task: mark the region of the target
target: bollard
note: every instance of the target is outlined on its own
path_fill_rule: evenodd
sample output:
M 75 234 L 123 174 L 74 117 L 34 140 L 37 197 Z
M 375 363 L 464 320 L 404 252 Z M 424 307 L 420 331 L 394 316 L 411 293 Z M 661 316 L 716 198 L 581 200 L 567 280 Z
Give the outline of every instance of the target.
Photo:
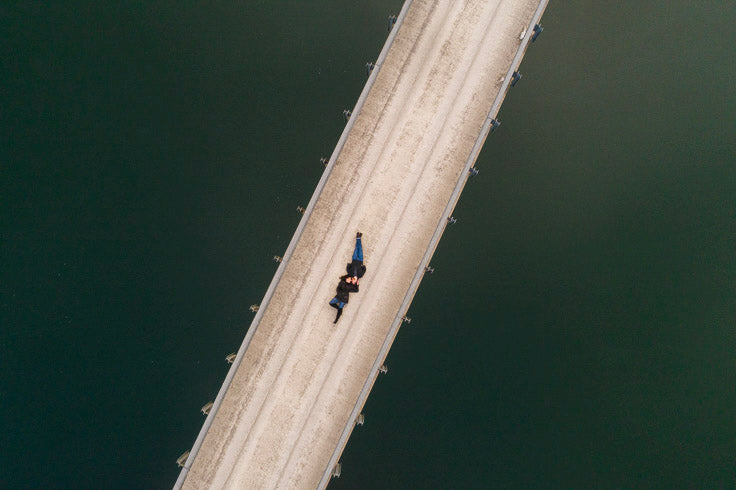
M 535 42 L 537 38 L 543 31 L 543 27 L 539 24 L 535 24 L 533 31 L 534 33 L 531 40 L 533 41 L 531 42 Z
M 514 71 L 512 77 L 512 81 L 510 85 L 512 87 L 514 87 L 518 81 L 522 78 L 522 74 L 518 71 Z
M 183 468 L 186 461 L 190 453 L 189 449 L 179 457 L 176 461 L 177 465 L 181 468 Z

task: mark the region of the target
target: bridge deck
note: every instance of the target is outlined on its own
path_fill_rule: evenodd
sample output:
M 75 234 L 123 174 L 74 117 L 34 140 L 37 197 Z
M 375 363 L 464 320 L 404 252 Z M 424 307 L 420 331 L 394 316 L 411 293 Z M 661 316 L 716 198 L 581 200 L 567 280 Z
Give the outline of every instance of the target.
M 528 27 L 540 0 L 413 0 L 359 112 L 353 116 L 352 126 L 304 225 L 266 307 L 259 314 L 260 321 L 232 376 L 198 450 L 193 452 L 178 483 L 188 488 L 223 487 L 262 488 L 315 488 L 321 480 L 366 381 L 374 374 L 371 370 L 436 229 L 493 102 L 521 44 L 520 33 Z M 362 230 L 367 269 L 358 294 L 353 294 L 337 327 L 332 323 L 335 312 L 327 303 L 352 252 L 354 234 Z

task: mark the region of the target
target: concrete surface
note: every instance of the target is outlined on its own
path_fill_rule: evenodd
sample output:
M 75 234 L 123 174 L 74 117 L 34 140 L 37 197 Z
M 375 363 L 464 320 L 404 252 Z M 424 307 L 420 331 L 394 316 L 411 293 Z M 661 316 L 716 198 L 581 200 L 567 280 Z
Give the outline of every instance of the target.
M 341 435 L 349 431 L 359 395 L 370 383 L 382 345 L 393 340 L 390 329 L 426 252 L 494 102 L 508 84 L 503 82 L 522 45 L 520 34 L 528 29 L 541 0 L 412 0 L 391 45 L 346 133 L 308 210 L 278 276 L 268 293 L 270 300 L 260 312 L 219 397 L 177 483 L 187 488 L 316 488 L 341 450 Z M 356 231 L 362 231 L 367 273 L 336 326 L 332 324 L 336 311 L 327 304 L 351 255 Z

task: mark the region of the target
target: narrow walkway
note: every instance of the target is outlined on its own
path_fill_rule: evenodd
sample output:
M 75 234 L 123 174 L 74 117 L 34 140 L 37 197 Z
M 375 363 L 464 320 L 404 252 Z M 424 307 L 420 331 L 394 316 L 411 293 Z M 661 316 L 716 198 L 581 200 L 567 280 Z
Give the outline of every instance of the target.
M 522 42 L 519 35 L 527 30 L 541 0 L 413 0 L 374 79 L 372 87 L 353 120 L 342 150 L 328 169 L 329 175 L 308 216 L 269 301 L 257 317 L 229 381 L 229 385 L 200 439 L 177 484 L 189 488 L 317 488 L 339 443 L 366 382 L 371 379 L 374 363 L 446 208 L 495 98 L 505 87 L 503 83 Z M 333 325 L 335 310 L 327 304 L 352 252 L 354 235 L 362 230 L 368 271 L 337 325 Z

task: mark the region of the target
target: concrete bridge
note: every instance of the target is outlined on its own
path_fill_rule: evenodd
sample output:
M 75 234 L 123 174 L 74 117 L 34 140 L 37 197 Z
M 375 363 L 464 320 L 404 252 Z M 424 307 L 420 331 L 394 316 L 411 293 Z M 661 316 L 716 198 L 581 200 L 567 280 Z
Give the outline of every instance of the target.
M 288 248 L 219 393 L 189 455 L 181 460 L 183 468 L 174 488 L 323 488 L 329 483 L 353 427 L 362 420 L 360 413 L 440 238 L 489 131 L 497 127 L 496 115 L 510 85 L 517 79 L 518 66 L 529 43 L 542 30 L 537 26 L 548 0 L 407 0 L 385 45 Z M 368 272 L 337 325 L 332 322 L 336 311 L 327 304 L 351 254 L 356 231 L 362 231 Z

